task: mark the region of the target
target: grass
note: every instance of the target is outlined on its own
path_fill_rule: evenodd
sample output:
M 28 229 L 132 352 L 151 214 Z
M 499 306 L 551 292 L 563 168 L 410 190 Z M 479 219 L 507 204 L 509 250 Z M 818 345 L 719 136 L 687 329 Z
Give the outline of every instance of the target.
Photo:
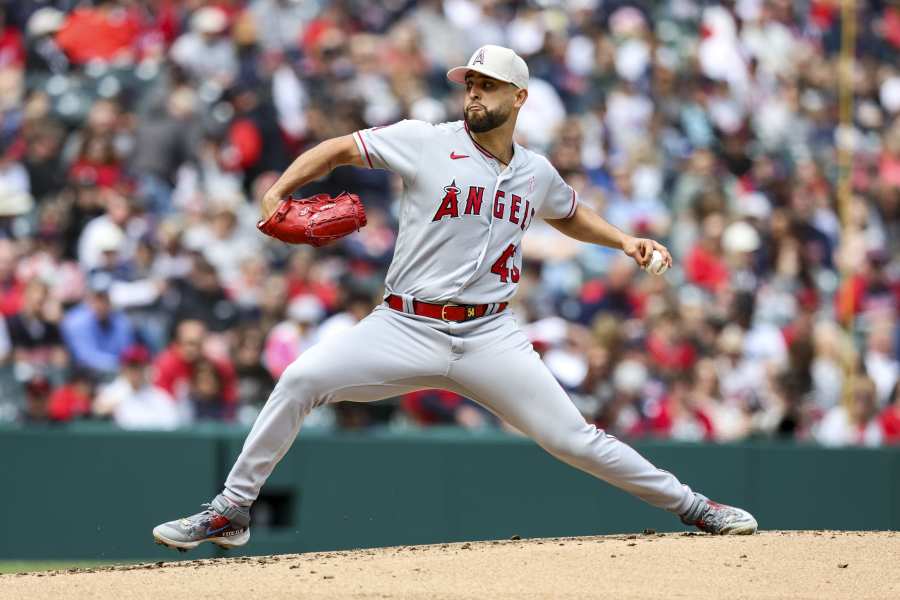
M 103 566 L 110 566 L 114 564 L 130 564 L 138 561 L 118 561 L 114 562 L 106 561 L 0 561 L 0 574 L 57 570 L 63 570 L 73 568 L 89 568 Z

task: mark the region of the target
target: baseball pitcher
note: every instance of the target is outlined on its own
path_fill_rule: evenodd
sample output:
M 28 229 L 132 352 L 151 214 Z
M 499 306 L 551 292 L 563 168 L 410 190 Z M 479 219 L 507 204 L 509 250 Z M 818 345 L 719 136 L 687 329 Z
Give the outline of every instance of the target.
M 250 536 L 250 508 L 270 474 L 295 440 L 305 416 L 316 406 L 341 401 L 371 402 L 423 388 L 446 388 L 476 401 L 525 434 L 557 458 L 680 517 L 684 523 L 717 534 L 753 534 L 758 527 L 753 515 L 741 509 L 715 503 L 681 483 L 673 474 L 655 467 L 628 445 L 587 423 L 541 360 L 507 308 L 521 275 L 521 240 L 535 219 L 543 219 L 568 237 L 621 250 L 642 266 L 659 271 L 671 264 L 671 256 L 661 243 L 624 234 L 579 203 L 577 194 L 546 159 L 512 141 L 517 116 L 528 97 L 528 69 L 523 59 L 510 49 L 488 45 L 477 50 L 466 65 L 449 70 L 448 80 L 465 86 L 464 120 L 436 125 L 409 120 L 328 140 L 298 157 L 263 197 L 261 231 L 289 242 L 323 245 L 365 225 L 365 213 L 358 197 L 349 194 L 293 200 L 290 192 L 341 165 L 390 170 L 401 176 L 404 184 L 395 254 L 386 277 L 384 303 L 354 327 L 307 350 L 286 369 L 253 426 L 222 490 L 199 514 L 158 525 L 152 532 L 156 542 L 185 551 L 207 541 L 226 547 L 243 546 Z

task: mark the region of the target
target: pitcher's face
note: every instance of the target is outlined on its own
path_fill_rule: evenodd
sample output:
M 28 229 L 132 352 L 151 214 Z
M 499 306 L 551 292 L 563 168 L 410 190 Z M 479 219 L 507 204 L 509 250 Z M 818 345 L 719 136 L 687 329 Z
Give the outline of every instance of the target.
M 506 123 L 512 115 L 513 109 L 522 105 L 519 101 L 519 89 L 509 83 L 500 81 L 470 70 L 466 77 L 466 93 L 464 107 L 464 119 L 470 130 L 477 133 L 483 133 L 494 129 Z

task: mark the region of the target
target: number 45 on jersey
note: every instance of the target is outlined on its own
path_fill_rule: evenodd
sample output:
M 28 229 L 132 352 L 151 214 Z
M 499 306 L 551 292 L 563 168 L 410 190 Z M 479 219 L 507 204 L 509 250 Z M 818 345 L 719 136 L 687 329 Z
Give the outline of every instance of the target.
M 507 266 L 508 261 L 514 258 L 517 249 L 514 244 L 510 244 L 498 258 L 491 267 L 491 272 L 499 275 L 501 282 L 508 282 L 517 283 L 520 278 L 520 271 L 514 264 L 510 270 Z

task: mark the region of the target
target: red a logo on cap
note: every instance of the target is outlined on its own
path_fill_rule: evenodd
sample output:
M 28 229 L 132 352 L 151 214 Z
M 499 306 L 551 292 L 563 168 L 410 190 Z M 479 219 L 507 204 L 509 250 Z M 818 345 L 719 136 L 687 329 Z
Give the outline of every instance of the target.
M 480 64 L 484 65 L 484 48 L 481 48 L 473 59 L 471 64 L 473 65 Z

